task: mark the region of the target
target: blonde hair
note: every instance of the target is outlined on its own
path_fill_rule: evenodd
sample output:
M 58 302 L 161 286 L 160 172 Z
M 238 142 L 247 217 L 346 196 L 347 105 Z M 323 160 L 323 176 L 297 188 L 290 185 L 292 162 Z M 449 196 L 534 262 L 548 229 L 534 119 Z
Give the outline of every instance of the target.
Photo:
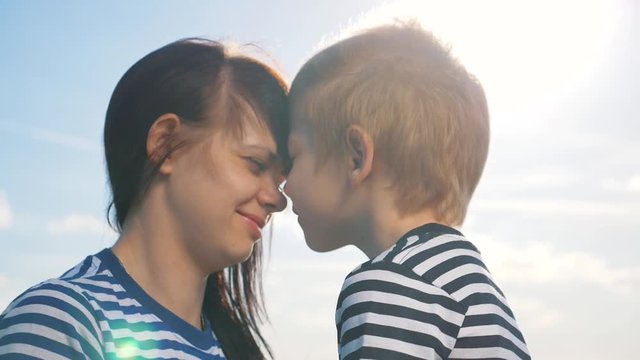
M 450 53 L 434 36 L 414 23 L 403 23 L 374 28 L 335 44 L 319 52 L 304 65 L 293 81 L 290 93 L 294 114 L 310 125 L 315 133 L 314 143 L 321 162 L 332 156 L 340 156 L 346 153 L 346 131 L 350 125 L 357 124 L 366 129 L 373 138 L 376 154 L 392 177 L 398 210 L 405 215 L 428 208 L 435 210 L 438 220 L 454 226 L 462 224 L 469 202 L 481 176 L 487 158 L 489 139 L 489 118 L 486 100 L 482 86 Z

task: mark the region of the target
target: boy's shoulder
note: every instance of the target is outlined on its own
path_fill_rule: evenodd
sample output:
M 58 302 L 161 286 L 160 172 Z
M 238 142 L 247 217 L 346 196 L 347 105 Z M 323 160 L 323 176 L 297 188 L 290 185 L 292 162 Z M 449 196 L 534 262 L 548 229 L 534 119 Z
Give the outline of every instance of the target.
M 494 282 L 482 259 L 479 250 L 457 230 L 436 224 L 428 224 L 413 230 L 401 238 L 393 247 L 352 271 L 346 278 L 337 303 L 336 320 L 341 356 L 369 357 L 369 352 L 389 351 L 388 358 L 399 354 L 410 355 L 414 358 L 467 358 L 472 359 L 487 358 L 486 354 L 513 353 L 513 358 L 530 359 L 527 348 L 514 316 L 502 292 Z M 408 344 L 419 344 L 419 348 Z
M 476 246 L 465 237 L 462 233 L 455 229 L 441 224 L 429 223 L 414 229 L 405 234 L 396 244 L 372 260 L 364 263 L 355 269 L 347 276 L 343 290 L 348 286 L 365 278 L 380 281 L 387 281 L 386 277 L 393 276 L 399 276 L 415 281 L 412 286 L 422 288 L 431 287 L 433 292 L 437 292 L 466 307 L 477 301 L 485 302 L 471 295 L 478 293 L 490 294 L 506 304 L 503 293 L 493 279 Z
M 411 230 L 404 235 L 390 248 L 373 259 L 362 264 L 349 273 L 345 279 L 339 297 L 337 318 L 342 316 L 341 312 L 361 301 L 373 301 L 383 304 L 393 304 L 405 307 L 418 308 L 425 302 L 437 304 L 447 311 L 439 315 L 459 327 L 464 319 L 465 308 L 448 292 L 433 281 L 442 267 L 436 266 L 451 255 L 448 250 L 459 252 L 478 252 L 457 230 L 440 224 L 430 223 Z

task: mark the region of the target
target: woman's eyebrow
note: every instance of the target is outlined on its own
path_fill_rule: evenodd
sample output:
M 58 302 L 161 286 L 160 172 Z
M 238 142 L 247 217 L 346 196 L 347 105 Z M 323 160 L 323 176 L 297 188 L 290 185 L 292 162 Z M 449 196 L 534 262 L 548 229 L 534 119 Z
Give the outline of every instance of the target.
M 246 148 L 250 150 L 257 150 L 259 151 L 267 154 L 268 159 L 267 159 L 269 162 L 276 161 L 278 157 L 277 155 L 271 148 L 259 145 L 245 145 L 245 149 Z

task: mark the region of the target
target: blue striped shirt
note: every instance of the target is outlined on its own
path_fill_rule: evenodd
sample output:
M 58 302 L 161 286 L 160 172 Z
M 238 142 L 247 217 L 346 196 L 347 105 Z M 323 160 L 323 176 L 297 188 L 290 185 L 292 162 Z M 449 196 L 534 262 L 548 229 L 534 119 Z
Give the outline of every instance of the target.
M 45 281 L 29 289 L 14 300 L 0 317 L 0 359 L 169 359 L 225 359 L 224 355 L 209 323 L 205 321 L 205 330 L 197 329 L 168 310 L 151 298 L 127 273 L 110 249 L 106 249 L 95 255 L 91 256 L 58 278 Z
M 411 231 L 401 238 L 394 246 L 372 260 L 361 265 L 347 276 L 338 300 L 336 318 L 340 356 L 342 360 L 365 359 L 530 359 L 526 344 L 504 295 L 492 278 L 475 246 L 468 241 L 457 230 L 438 224 L 427 224 Z

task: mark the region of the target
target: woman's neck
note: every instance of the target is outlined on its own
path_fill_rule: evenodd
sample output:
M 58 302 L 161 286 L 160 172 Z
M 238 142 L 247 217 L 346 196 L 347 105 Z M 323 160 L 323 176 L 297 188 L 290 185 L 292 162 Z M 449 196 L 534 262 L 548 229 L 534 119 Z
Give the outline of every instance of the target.
M 196 266 L 195 261 L 189 257 L 179 233 L 170 216 L 165 211 L 144 207 L 130 215 L 125 225 L 123 232 L 112 248 L 114 253 L 122 263 L 127 272 L 138 284 L 148 294 L 156 301 L 179 317 L 197 328 L 201 328 L 201 312 L 208 275 Z

